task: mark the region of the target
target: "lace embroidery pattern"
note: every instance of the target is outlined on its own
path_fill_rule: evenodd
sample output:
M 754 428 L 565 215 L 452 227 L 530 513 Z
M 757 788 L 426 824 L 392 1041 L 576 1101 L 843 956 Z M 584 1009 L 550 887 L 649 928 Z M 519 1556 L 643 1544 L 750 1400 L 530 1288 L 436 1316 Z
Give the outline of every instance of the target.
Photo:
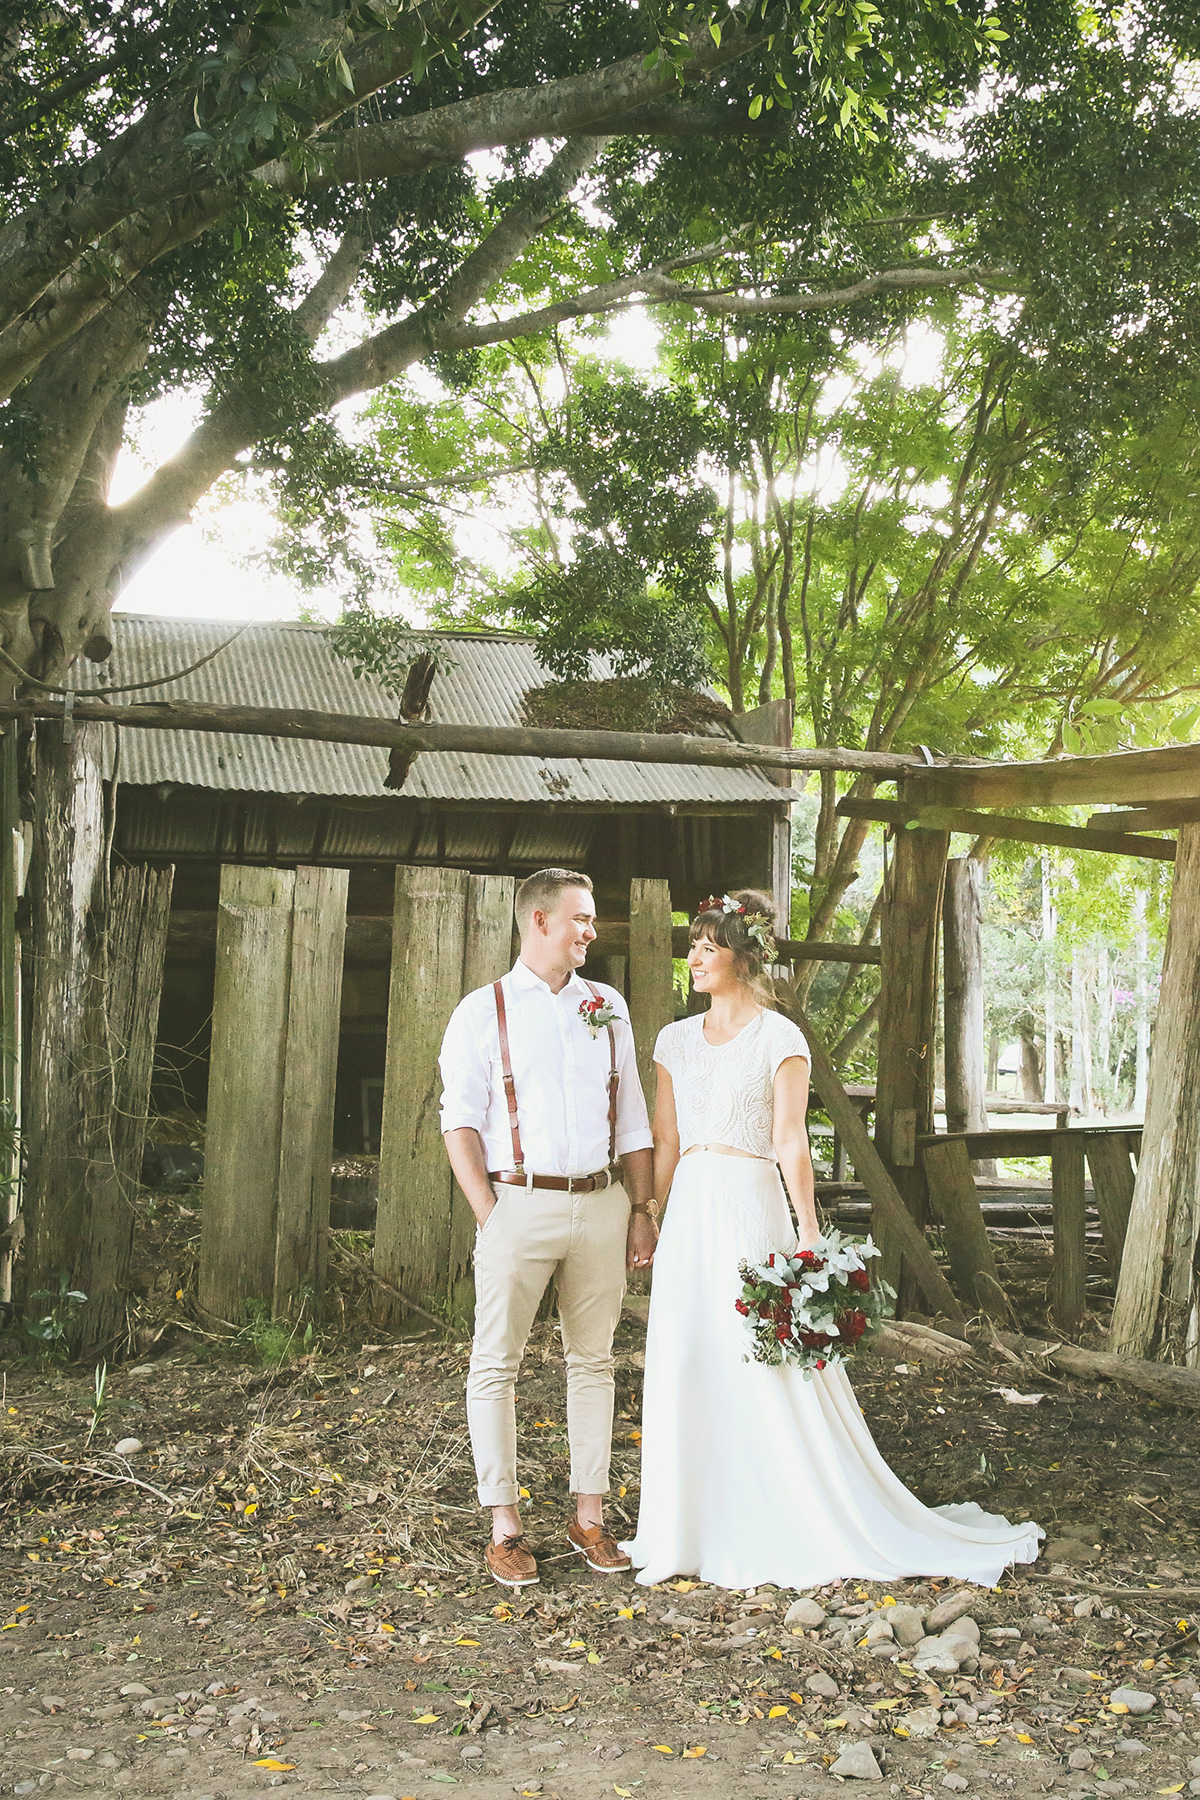
M 681 1154 L 697 1143 L 721 1143 L 772 1160 L 773 1071 L 781 1057 L 806 1053 L 805 1041 L 795 1026 L 775 1013 L 763 1012 L 726 1045 L 714 1046 L 704 1036 L 702 1015 L 665 1027 L 655 1053 L 671 1073 Z

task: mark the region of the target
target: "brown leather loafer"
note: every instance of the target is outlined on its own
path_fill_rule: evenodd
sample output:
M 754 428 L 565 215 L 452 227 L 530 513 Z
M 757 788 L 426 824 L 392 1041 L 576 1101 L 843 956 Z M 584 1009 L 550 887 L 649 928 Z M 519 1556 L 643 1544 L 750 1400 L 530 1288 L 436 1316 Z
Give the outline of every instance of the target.
M 571 1545 L 584 1556 L 588 1567 L 597 1572 L 607 1574 L 625 1573 L 632 1569 L 630 1557 L 622 1551 L 610 1531 L 603 1525 L 584 1528 L 575 1521 L 568 1526 L 567 1535 Z
M 486 1565 L 496 1582 L 516 1589 L 538 1584 L 540 1578 L 534 1557 L 527 1548 L 523 1535 L 509 1536 L 500 1542 L 489 1543 L 485 1552 Z

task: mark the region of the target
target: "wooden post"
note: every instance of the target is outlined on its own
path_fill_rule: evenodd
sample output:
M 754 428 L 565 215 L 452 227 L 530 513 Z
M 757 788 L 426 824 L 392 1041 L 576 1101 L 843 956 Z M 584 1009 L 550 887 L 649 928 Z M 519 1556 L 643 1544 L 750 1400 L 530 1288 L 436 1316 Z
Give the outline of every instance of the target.
M 805 1035 L 810 1051 L 813 1088 L 837 1132 L 873 1203 L 873 1221 L 880 1220 L 889 1227 L 931 1309 L 960 1324 L 964 1322 L 964 1313 L 950 1285 L 933 1256 L 922 1229 L 913 1220 L 900 1193 L 871 1140 L 859 1110 L 860 1103 L 849 1097 L 829 1058 L 800 1007 L 785 985 L 779 984 L 781 1008 L 787 1012 Z
M 174 870 L 121 864 L 113 869 L 102 954 L 102 975 L 88 1019 L 91 1071 L 87 1126 L 91 1152 L 78 1261 L 78 1286 L 89 1294 L 89 1304 L 77 1315 L 72 1340 L 78 1354 L 93 1355 L 113 1344 L 123 1324 L 155 1048 Z
M 1200 1360 L 1200 1331 L 1193 1268 L 1200 1225 L 1200 1036 L 1197 1030 L 1197 1008 L 1200 997 L 1200 824 L 1190 822 L 1180 825 L 1160 996 L 1149 1069 L 1145 1123 L 1110 1334 L 1110 1349 L 1126 1356 L 1145 1357 L 1152 1349 L 1168 1360 L 1195 1366 Z
M 1118 1133 L 1088 1134 L 1086 1151 L 1100 1223 L 1106 1264 L 1115 1279 L 1120 1271 L 1134 1188 L 1134 1171 L 1131 1159 L 1129 1137 Z
M 976 1189 L 966 1145 L 959 1138 L 925 1145 L 923 1161 L 933 1207 L 942 1222 L 945 1246 L 958 1293 L 966 1303 L 994 1317 L 1007 1318 L 1011 1315 L 999 1279 Z
M 18 728 L 15 721 L 8 723 L 0 740 L 0 1231 L 0 1300 L 11 1301 L 15 1249 L 12 1230 L 19 1211 L 21 1114 L 22 1015 L 21 1006 L 21 943 L 16 927 L 16 909 L 19 889 L 18 868 L 24 849 L 18 803 Z
M 652 1054 L 659 1030 L 673 1020 L 675 1012 L 672 967 L 671 906 L 669 886 L 665 880 L 633 878 L 630 889 L 629 967 L 630 1013 L 637 1051 L 639 1075 L 649 1111 L 653 1118 L 656 1084 Z
M 317 1311 L 323 1295 L 331 1181 L 335 1098 L 349 870 L 300 866 L 295 873 L 275 1235 L 273 1306 L 275 1317 L 299 1316 L 307 1293 Z
M 928 1190 L 916 1149 L 916 1135 L 932 1131 L 937 980 L 937 942 L 949 833 L 930 830 L 901 830 L 896 834 L 881 919 L 881 1007 L 879 1015 L 875 1144 L 915 1223 L 922 1229 L 928 1217 Z M 911 1302 L 895 1241 L 881 1219 L 879 1237 L 885 1253 L 884 1272 L 899 1292 L 899 1313 Z
M 227 866 L 222 869 L 218 916 L 199 1278 L 199 1304 L 209 1317 L 235 1325 L 242 1325 L 247 1300 L 271 1301 L 274 1293 L 276 1225 L 292 941 L 293 871 L 279 869 Z
M 1084 1317 L 1086 1256 L 1084 1183 L 1085 1165 L 1085 1133 L 1056 1133 L 1051 1152 L 1053 1218 L 1053 1310 L 1057 1328 L 1069 1333 L 1077 1332 Z
M 99 726 L 79 725 L 65 743 L 63 724 L 40 726 L 36 744 L 35 831 L 31 888 L 34 978 L 26 1121 L 26 1298 L 31 1312 L 46 1312 L 46 1304 L 28 1297 L 39 1289 L 57 1290 L 62 1272 L 76 1288 L 90 1151 L 87 1137 L 89 1062 L 88 1013 L 95 1000 L 98 949 L 90 915 L 99 902 L 104 845 Z
M 944 955 L 945 1101 L 948 1133 L 986 1130 L 985 1092 L 985 1016 L 981 937 L 983 869 L 977 857 L 955 857 L 946 864 L 946 883 L 943 909 Z
M 499 978 L 512 966 L 511 943 L 516 882 L 511 876 L 470 876 L 466 904 L 464 961 L 459 993 L 464 995 Z M 476 1226 L 474 1216 L 457 1183 L 453 1183 L 449 1232 L 447 1294 L 452 1314 L 458 1318 L 471 1318 L 474 1305 L 474 1287 L 471 1265 Z
M 378 1274 L 423 1304 L 445 1303 L 453 1182 L 439 1127 L 438 1100 L 440 1086 L 437 1059 L 446 1022 L 463 993 L 469 877 L 465 871 L 400 865 L 396 869 L 391 974 L 374 1266 Z M 383 1293 L 383 1304 L 394 1323 L 403 1315 L 403 1302 Z

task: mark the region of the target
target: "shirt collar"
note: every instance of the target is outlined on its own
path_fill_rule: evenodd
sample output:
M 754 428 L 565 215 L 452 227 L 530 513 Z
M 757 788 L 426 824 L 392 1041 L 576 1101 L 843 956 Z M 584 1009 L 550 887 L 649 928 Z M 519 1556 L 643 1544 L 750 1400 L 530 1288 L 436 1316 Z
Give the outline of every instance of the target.
M 540 989 L 553 999 L 558 999 L 571 991 L 588 991 L 578 972 L 573 972 L 558 994 L 554 994 L 546 982 L 518 957 L 510 973 L 510 978 L 517 989 L 533 990 Z

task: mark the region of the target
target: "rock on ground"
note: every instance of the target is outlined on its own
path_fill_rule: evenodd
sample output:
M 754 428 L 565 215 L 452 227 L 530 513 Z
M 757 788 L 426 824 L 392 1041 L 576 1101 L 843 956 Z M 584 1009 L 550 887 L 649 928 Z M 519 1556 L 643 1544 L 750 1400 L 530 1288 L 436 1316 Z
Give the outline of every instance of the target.
M 830 1774 L 844 1778 L 882 1781 L 882 1772 L 870 1745 L 865 1740 L 845 1745 L 830 1768 Z

